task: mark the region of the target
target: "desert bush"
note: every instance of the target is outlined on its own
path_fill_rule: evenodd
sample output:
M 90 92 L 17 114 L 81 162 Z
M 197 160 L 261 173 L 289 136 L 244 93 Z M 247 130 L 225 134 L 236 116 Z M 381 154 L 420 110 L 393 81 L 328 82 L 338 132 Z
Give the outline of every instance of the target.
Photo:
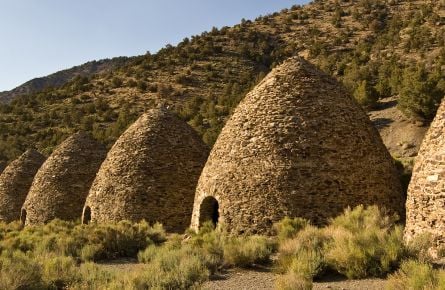
M 140 261 L 146 263 L 141 274 L 133 277 L 130 282 L 135 289 L 187 289 L 208 279 L 210 273 L 203 262 L 201 253 L 194 248 L 187 245 L 179 246 L 175 243 L 171 244 L 167 244 L 160 246 L 150 246 L 138 255 Z
M 420 65 L 416 67 L 409 67 L 404 70 L 401 86 L 399 102 L 398 104 L 400 109 L 409 116 L 419 117 L 423 119 L 430 120 L 434 118 L 438 107 L 444 95 L 443 81 L 443 75 L 442 71 L 437 74 L 428 74 L 423 66 Z
M 213 225 L 208 224 L 208 226 L 203 226 L 200 230 L 198 234 L 192 234 L 192 237 L 189 242 L 189 245 L 197 250 L 201 253 L 203 261 L 206 266 L 211 272 L 211 273 L 215 273 L 223 264 L 224 258 L 224 249 L 223 245 L 225 238 L 225 233 L 221 230 L 212 230 Z
M 41 289 L 44 287 L 41 275 L 41 269 L 38 263 L 28 255 L 20 251 L 3 251 L 0 257 L 0 289 Z
M 353 95 L 356 100 L 361 106 L 369 108 L 372 108 L 376 106 L 378 99 L 378 94 L 374 87 L 367 82 L 369 81 L 363 80 L 354 91 Z
M 293 272 L 289 272 L 285 274 L 280 276 L 279 276 L 275 282 L 275 289 L 280 290 L 310 290 L 313 288 L 313 284 L 311 279 L 307 279 Z
M 260 236 L 245 236 L 237 237 L 227 235 L 224 231 L 216 230 L 210 230 L 210 227 L 205 227 L 198 233 L 193 235 L 188 239 L 183 241 L 179 236 L 168 241 L 163 245 L 159 246 L 152 245 L 143 251 L 139 252 L 138 257 L 139 261 L 145 263 L 152 263 L 158 259 L 163 255 L 167 256 L 161 259 L 164 263 L 168 261 L 168 257 L 173 260 L 173 263 L 178 263 L 178 258 L 173 258 L 177 255 L 181 254 L 185 256 L 198 257 L 202 264 L 212 273 L 216 272 L 222 266 L 230 267 L 234 266 L 243 267 L 250 267 L 256 264 L 261 264 L 268 263 L 273 250 L 273 244 L 268 238 Z
M 403 232 L 402 227 L 393 225 L 396 217 L 385 216 L 375 205 L 367 208 L 360 206 L 353 210 L 347 209 L 344 214 L 334 219 L 326 230 L 331 233 L 332 241 L 327 246 L 325 250 L 325 255 L 328 265 L 349 278 L 356 278 L 375 277 L 382 276 L 393 270 L 398 266 L 399 262 L 406 254 L 403 242 Z
M 310 279 L 322 273 L 325 267 L 324 249 L 326 244 L 329 240 L 329 237 L 325 234 L 323 230 L 312 226 L 307 226 L 304 230 L 300 231 L 294 239 L 289 239 L 281 243 L 279 249 L 279 254 L 277 264 L 278 270 L 282 272 L 290 272 L 297 273 L 301 276 Z
M 275 232 L 278 239 L 278 240 L 282 241 L 287 239 L 292 238 L 307 226 L 310 224 L 307 220 L 300 218 L 292 218 L 286 217 L 277 223 L 275 223 L 273 227 Z
M 160 224 L 150 225 L 144 221 L 134 224 L 124 221 L 114 224 L 102 224 L 81 225 L 71 222 L 65 222 L 56 220 L 42 226 L 33 226 L 27 227 L 22 230 L 3 231 L 3 239 L 0 240 L 0 249 L 5 249 L 10 251 L 19 250 L 23 252 L 33 252 L 37 254 L 46 254 L 50 253 L 58 255 L 71 256 L 75 258 L 79 258 L 84 261 L 94 261 L 102 259 L 108 259 L 120 257 L 136 257 L 138 252 L 153 243 L 163 243 L 166 239 L 165 232 Z
M 75 261 L 72 257 L 60 256 L 50 256 L 44 257 L 43 256 L 35 258 L 40 263 L 42 271 L 42 279 L 44 283 L 48 288 L 53 289 L 65 289 L 81 280 L 81 277 L 78 271 L 77 265 Z
M 434 236 L 430 233 L 426 232 L 421 234 L 417 235 L 412 239 L 406 243 L 407 250 L 411 258 L 415 259 L 422 263 L 432 262 L 432 257 L 429 252 L 430 248 L 434 246 Z
M 375 206 L 364 207 L 363 204 L 352 209 L 348 208 L 340 215 L 334 219 L 330 221 L 330 226 L 338 227 L 343 228 L 351 232 L 357 232 L 364 229 L 373 228 L 379 228 L 383 229 L 390 228 L 395 225 L 399 217 L 395 215 L 389 215 Z
M 100 290 L 107 290 L 130 289 L 125 287 L 125 280 L 117 277 L 114 273 L 107 271 L 103 270 L 93 263 L 87 262 L 79 266 L 78 273 L 81 279 L 76 282 L 69 287 L 70 290 L 91 290 L 95 289 Z
M 434 270 L 430 264 L 420 262 L 412 260 L 407 260 L 402 263 L 400 269 L 395 273 L 389 276 L 388 283 L 387 281 L 386 289 L 391 290 L 405 290 L 403 289 L 422 290 L 430 289 L 434 290 L 445 289 L 445 271 L 441 270 Z
M 270 261 L 270 257 L 272 253 L 272 246 L 270 242 L 265 237 L 259 236 L 248 236 L 244 237 L 228 237 L 223 246 L 224 252 L 224 260 L 225 264 L 234 266 L 245 267 L 249 267 L 255 264 L 264 264 Z

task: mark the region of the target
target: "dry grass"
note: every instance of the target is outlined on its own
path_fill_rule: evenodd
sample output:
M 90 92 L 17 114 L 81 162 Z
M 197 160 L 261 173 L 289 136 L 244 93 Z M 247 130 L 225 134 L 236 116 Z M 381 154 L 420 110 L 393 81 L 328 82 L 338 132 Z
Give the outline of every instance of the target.
M 299 289 L 306 289 L 305 286 L 292 286 L 306 280 L 308 286 L 314 278 L 322 275 L 325 270 L 330 269 L 351 278 L 381 277 L 396 270 L 401 260 L 406 256 L 408 252 L 403 243 L 403 229 L 394 223 L 398 218 L 394 216 L 387 216 L 375 206 L 366 208 L 360 206 L 352 210 L 348 209 L 340 216 L 334 219 L 324 228 L 317 228 L 307 224 L 302 229 L 297 226 L 298 230 L 285 230 L 290 238 L 280 240 L 277 268 L 284 275 L 277 280 L 277 289 L 287 289 L 286 283 L 288 279 L 291 286 Z M 292 225 L 283 228 L 291 229 Z M 284 224 L 290 224 L 288 219 Z M 303 224 L 299 221 L 298 225 Z
M 276 289 L 311 289 L 313 277 L 321 277 L 326 270 L 333 270 L 352 278 L 383 276 L 396 270 L 401 260 L 407 257 L 420 257 L 421 262 L 404 262 L 399 271 L 390 277 L 387 289 L 444 289 L 445 273 L 432 268 L 423 257 L 424 250 L 429 244 L 430 239 L 421 239 L 404 247 L 402 240 L 402 228 L 395 224 L 396 217 L 388 217 L 376 207 L 357 207 L 332 220 L 329 225 L 319 229 L 300 219 L 286 219 L 275 226 L 277 233 L 276 239 L 259 236 L 230 236 L 221 228 L 214 230 L 213 225 L 207 224 L 197 233 L 190 232 L 185 235 L 171 235 L 167 240 L 161 225 L 150 226 L 145 222 L 134 224 L 123 222 L 117 224 L 84 226 L 66 222 L 55 221 L 43 226 L 22 229 L 16 224 L 0 224 L 0 289 L 184 289 L 197 288 L 213 274 L 224 268 L 235 267 L 252 267 L 260 264 L 271 265 L 271 255 L 278 250 L 275 267 L 282 274 L 276 281 Z M 121 275 L 116 271 L 108 271 L 91 262 L 99 259 L 137 256 L 141 264 L 127 275 Z
M 445 271 L 441 270 L 436 270 L 429 264 L 412 260 L 407 260 L 401 264 L 400 269 L 395 273 L 389 276 L 387 284 L 386 289 L 391 290 L 403 290 L 407 289 L 418 290 L 440 290 L 445 289 Z

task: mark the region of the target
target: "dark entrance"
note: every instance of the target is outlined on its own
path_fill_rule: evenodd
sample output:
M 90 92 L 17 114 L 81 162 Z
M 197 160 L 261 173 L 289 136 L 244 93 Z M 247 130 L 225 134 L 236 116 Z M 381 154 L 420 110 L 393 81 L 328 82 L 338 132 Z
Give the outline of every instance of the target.
M 215 226 L 218 224 L 219 218 L 219 205 L 217 200 L 213 197 L 210 196 L 205 198 L 201 204 L 200 208 L 199 225 L 200 227 L 204 223 L 208 221 L 211 221 Z
M 85 207 L 82 219 L 82 224 L 89 224 L 91 220 L 91 208 L 87 206 L 88 207 Z
M 27 211 L 24 209 L 22 209 L 21 212 L 20 218 L 22 225 L 25 225 L 27 215 Z

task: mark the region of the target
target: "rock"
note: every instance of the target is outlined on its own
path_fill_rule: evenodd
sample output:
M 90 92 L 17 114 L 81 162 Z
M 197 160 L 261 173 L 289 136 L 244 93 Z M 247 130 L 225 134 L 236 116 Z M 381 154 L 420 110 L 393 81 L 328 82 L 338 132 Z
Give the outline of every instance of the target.
M 85 200 L 91 185 L 102 161 L 104 160 L 106 153 L 105 147 L 92 138 L 89 134 L 80 132 L 73 135 L 62 142 L 45 162 L 36 174 L 29 193 L 23 206 L 22 211 L 21 218 L 25 225 L 40 224 L 48 222 L 56 218 L 64 220 L 75 220 L 80 218 Z
M 35 175 L 45 160 L 45 157 L 35 150 L 31 149 L 22 154 L 20 157 L 11 163 L 7 167 L 0 176 L 0 221 L 8 223 L 20 219 L 20 211 L 28 193 Z
M 245 233 L 272 234 L 272 224 L 287 216 L 305 218 L 318 225 L 326 223 L 328 219 L 338 215 L 348 206 L 377 204 L 398 213 L 403 216 L 404 212 L 402 189 L 392 159 L 378 134 L 363 111 L 341 85 L 332 78 L 300 58 L 291 58 L 282 65 L 274 69 L 238 106 L 222 131 L 201 174 L 196 193 L 191 227 L 196 230 L 206 220 L 223 223 L 229 232 L 238 234 Z M 250 126 L 249 130 L 243 125 L 247 122 Z
M 445 139 L 445 101 L 442 101 L 435 118 L 431 125 L 415 160 L 412 178 L 408 190 L 406 206 L 407 210 L 407 216 L 405 232 L 405 239 L 408 241 L 421 234 L 427 232 L 432 234 L 435 240 L 437 246 L 445 244 Z
M 425 124 L 423 121 L 417 120 L 413 123 L 418 127 L 422 127 L 426 125 Z
M 209 150 L 195 131 L 186 123 L 165 109 L 151 110 L 139 118 L 116 142 L 108 154 L 97 175 L 89 194 L 84 211 L 84 223 L 90 218 L 92 222 L 102 222 L 126 220 L 135 221 L 146 220 L 151 223 L 161 222 L 168 232 L 183 232 L 189 227 L 193 205 L 194 194 L 199 176 L 207 158 Z
M 411 148 L 415 147 L 415 145 L 408 143 L 402 143 L 401 147 L 402 147 L 403 150 L 407 150 Z

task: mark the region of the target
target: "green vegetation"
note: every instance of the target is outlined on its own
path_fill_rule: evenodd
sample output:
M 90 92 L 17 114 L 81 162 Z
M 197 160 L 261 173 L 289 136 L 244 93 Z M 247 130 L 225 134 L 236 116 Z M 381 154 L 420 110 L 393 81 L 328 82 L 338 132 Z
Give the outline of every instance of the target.
M 427 289 L 434 290 L 445 289 L 445 270 L 434 270 L 430 264 L 420 262 L 412 260 L 408 260 L 403 262 L 399 270 L 394 274 L 389 276 L 389 277 L 386 289 L 391 290 L 398 290 L 407 289 L 420 290 Z
M 444 6 L 439 2 L 431 4 L 412 4 L 408 1 L 316 1 L 306 6 L 295 6 L 277 13 L 259 17 L 254 21 L 245 20 L 233 27 L 214 28 L 210 31 L 185 39 L 175 47 L 168 45 L 157 53 L 122 59 L 97 74 L 72 78 L 64 74 L 63 80 L 72 79 L 61 86 L 51 87 L 32 94 L 19 97 L 10 103 L 0 105 L 0 161 L 11 161 L 27 149 L 34 147 L 47 155 L 69 135 L 80 129 L 91 132 L 97 139 L 110 146 L 128 125 L 145 110 L 163 104 L 168 105 L 199 132 L 207 144 L 212 145 L 226 121 L 244 95 L 275 66 L 290 56 L 302 53 L 328 73 L 337 77 L 364 107 L 373 108 L 380 97 L 399 96 L 399 108 L 411 117 L 431 120 L 435 113 L 439 102 L 445 94 L 444 73 L 445 58 L 443 20 L 438 13 Z
M 338 217 L 332 221 L 329 229 L 333 242 L 327 245 L 325 255 L 327 263 L 334 268 L 340 273 L 345 275 L 350 278 L 380 277 L 396 269 L 400 261 L 406 254 L 405 248 L 403 244 L 403 228 L 394 224 L 396 219 L 393 217 L 387 217 L 376 207 L 372 207 L 365 209 L 361 206 L 353 210 L 346 210 L 342 216 Z
M 430 236 L 421 236 L 405 246 L 402 240 L 401 227 L 397 225 L 395 216 L 387 216 L 375 206 L 367 208 L 360 206 L 352 210 L 348 209 L 324 227 L 316 227 L 301 218 L 286 218 L 273 226 L 277 233 L 274 237 L 252 236 L 230 236 L 221 225 L 216 230 L 210 222 L 203 225 L 198 233 L 190 231 L 184 235 L 171 234 L 167 237 L 160 224 L 151 226 L 144 222 L 133 224 L 126 222 L 103 225 L 84 225 L 56 220 L 46 225 L 22 228 L 19 223 L 0 224 L 0 289 L 196 289 L 212 275 L 233 267 L 251 268 L 261 265 L 274 268 L 279 275 L 276 281 L 276 289 L 311 289 L 314 279 L 320 278 L 328 272 L 335 272 L 351 278 L 385 277 L 389 274 L 388 289 L 444 289 L 445 271 L 433 270 L 428 253 L 433 241 Z M 101 262 L 121 258 L 138 260 L 124 276 L 120 270 L 102 266 Z
M 260 264 L 267 264 L 274 248 L 274 243 L 265 237 L 258 236 L 232 237 L 222 231 L 211 230 L 212 226 L 207 224 L 199 233 L 191 233 L 190 239 L 184 240 L 180 235 L 172 235 L 167 239 L 161 225 L 157 224 L 150 226 L 145 222 L 133 224 L 126 222 L 104 225 L 83 225 L 55 220 L 47 225 L 22 228 L 18 223 L 0 224 L 0 289 L 175 289 L 189 289 L 200 284 L 208 279 L 210 274 L 224 267 L 250 267 Z M 106 270 L 90 262 L 122 258 L 137 258 L 142 264 L 128 275 L 123 276 L 118 273 Z
M 432 272 L 425 271 L 418 273 L 419 277 L 411 276 L 413 268 L 412 263 L 426 263 L 427 251 L 431 245 L 431 238 L 427 236 L 420 237 L 406 246 L 403 241 L 402 232 L 402 227 L 396 224 L 397 217 L 385 215 L 381 210 L 374 206 L 366 208 L 359 206 L 352 210 L 348 209 L 340 216 L 332 220 L 327 226 L 320 228 L 308 225 L 302 228 L 300 222 L 295 223 L 295 232 L 291 235 L 287 235 L 291 219 L 286 219 L 278 224 L 278 228 L 283 229 L 285 233 L 278 232 L 279 236 L 288 236 L 288 238 L 280 241 L 278 254 L 277 269 L 282 275 L 276 280 L 276 289 L 311 289 L 313 280 L 322 276 L 326 271 L 339 273 L 351 279 L 356 279 L 374 277 L 385 277 L 398 269 L 402 265 L 398 272 L 390 276 L 389 289 L 437 289 L 428 287 L 430 282 L 435 279 L 434 285 L 444 285 L 436 278 L 430 278 L 435 275 L 439 278 L 439 272 L 434 272 L 428 264 L 422 264 Z M 413 282 L 423 286 L 411 288 L 405 285 L 414 285 Z M 403 262 L 410 259 L 415 259 L 420 262 Z
M 444 73 L 439 70 L 432 74 L 427 74 L 425 67 L 409 67 L 404 70 L 402 77 L 402 85 L 400 91 L 399 105 L 405 113 L 419 118 L 430 120 L 434 118 L 436 110 L 445 94 L 445 79 L 443 76 Z
M 55 220 L 48 224 L 43 226 L 31 226 L 21 229 L 18 224 L 0 225 L 0 250 L 14 251 L 31 252 L 37 254 L 49 254 L 69 256 L 81 261 L 93 261 L 123 257 L 136 257 L 139 251 L 146 248 L 148 245 L 161 243 L 165 241 L 165 234 L 161 225 L 157 224 L 151 227 L 145 222 L 134 224 L 124 221 L 116 224 L 92 225 L 79 225 L 72 222 L 67 222 Z

